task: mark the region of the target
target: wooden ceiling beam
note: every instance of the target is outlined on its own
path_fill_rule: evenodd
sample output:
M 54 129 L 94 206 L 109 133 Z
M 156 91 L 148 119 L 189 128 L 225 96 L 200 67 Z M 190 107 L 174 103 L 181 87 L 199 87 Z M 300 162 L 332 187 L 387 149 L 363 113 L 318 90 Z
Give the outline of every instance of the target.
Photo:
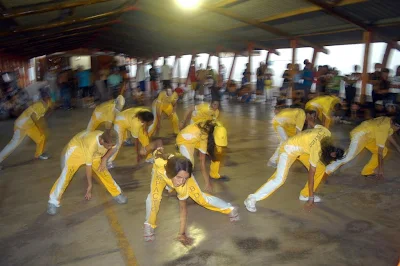
M 65 1 L 54 3 L 49 3 L 49 2 L 31 5 L 28 5 L 14 8 L 1 12 L 0 19 L 7 19 L 24 16 L 60 10 L 73 8 L 81 6 L 86 6 L 106 2 L 110 2 L 111 0 L 80 0 L 76 1 Z
M 277 28 L 268 25 L 258 21 L 258 20 L 247 18 L 245 18 L 241 16 L 224 9 L 218 8 L 213 7 L 205 5 L 202 5 L 201 7 L 211 12 L 213 12 L 230 18 L 261 29 L 276 35 L 280 36 L 285 37 L 289 40 L 294 39 L 294 37 L 288 33 Z M 321 52 L 328 53 L 328 50 L 318 44 L 315 44 L 305 40 L 299 38 L 296 40 L 304 45 L 313 47 L 319 49 Z
M 368 25 L 361 21 L 341 12 L 334 8 L 335 6 L 330 5 L 316 0 L 305 0 L 310 3 L 311 3 L 316 6 L 321 8 L 324 12 L 330 15 L 340 19 L 361 29 L 367 32 L 371 32 L 376 35 L 380 38 L 384 40 L 384 41 L 392 44 L 394 48 L 400 51 L 400 45 L 395 41 L 390 38 L 379 33 L 379 30 L 375 27 Z
M 309 6 L 311 7 L 307 7 L 293 10 L 286 12 L 281 13 L 271 16 L 265 17 L 257 20 L 260 22 L 268 22 L 292 17 L 306 14 L 318 11 L 320 11 L 322 8 L 315 6 Z M 345 0 L 343 1 L 342 1 L 338 4 L 335 6 L 343 6 L 355 4 L 360 3 L 366 2 L 369 0 Z M 224 31 L 244 27 L 242 26 L 236 26 L 226 29 L 224 29 Z
M 45 39 L 45 38 L 54 36 L 59 34 L 72 32 L 79 31 L 92 28 L 98 28 L 122 22 L 119 20 L 111 20 L 113 21 L 109 21 L 101 23 L 97 23 L 84 26 L 70 28 L 50 33 L 45 33 L 31 36 L 17 39 L 12 41 L 8 41 L 4 43 L 4 45 L 19 44 L 25 42 L 34 40 L 39 38 L 40 39 Z
M 79 23 L 87 22 L 93 20 L 100 19 L 121 14 L 125 12 L 137 10 L 138 8 L 132 3 L 136 3 L 138 1 L 128 1 L 119 8 L 115 10 L 100 14 L 92 16 L 82 18 L 74 19 L 74 18 L 52 23 L 44 24 L 38 26 L 26 27 L 19 27 L 13 30 L 4 32 L 0 32 L 0 37 L 3 37 L 18 33 L 36 31 L 44 30 Z

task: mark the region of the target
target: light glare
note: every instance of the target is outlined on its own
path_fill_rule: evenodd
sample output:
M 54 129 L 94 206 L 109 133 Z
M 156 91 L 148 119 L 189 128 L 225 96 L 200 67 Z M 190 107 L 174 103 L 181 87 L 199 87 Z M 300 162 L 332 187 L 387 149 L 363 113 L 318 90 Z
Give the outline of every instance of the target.
M 200 2 L 200 0 L 177 0 L 178 4 L 183 8 L 188 9 L 193 9 L 199 6 Z

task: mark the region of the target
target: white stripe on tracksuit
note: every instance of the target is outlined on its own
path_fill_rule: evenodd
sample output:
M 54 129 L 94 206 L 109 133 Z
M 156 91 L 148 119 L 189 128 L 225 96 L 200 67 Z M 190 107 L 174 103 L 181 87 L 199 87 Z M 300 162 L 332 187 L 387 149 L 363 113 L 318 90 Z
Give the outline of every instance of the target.
M 264 199 L 270 195 L 285 183 L 288 173 L 290 167 L 294 162 L 296 160 L 296 156 L 291 155 L 286 152 L 282 152 L 279 157 L 279 159 L 277 169 L 275 173 L 275 177 L 271 179 L 260 188 L 253 194 L 250 194 L 249 197 L 257 201 L 263 200 Z
M 25 133 L 24 135 L 20 129 L 16 129 L 14 132 L 14 134 L 11 140 L 4 148 L 0 153 L 0 163 L 4 161 L 4 159 L 8 157 L 18 146 L 23 140 L 26 135 Z
M 157 112 L 156 103 L 155 103 L 153 104 L 152 105 L 152 111 L 154 118 L 153 122 L 148 128 L 148 133 L 152 132 L 154 127 L 156 126 L 157 122 L 156 122 L 158 118 L 157 115 L 158 115 Z
M 288 137 L 283 127 L 279 126 L 277 128 L 277 132 L 279 136 L 280 140 L 280 142 L 274 153 L 270 159 L 269 160 L 271 163 L 276 164 L 277 164 L 277 159 L 278 161 L 280 147 L 284 141 L 285 141 L 289 138 Z
M 62 159 L 61 164 L 63 167 L 59 182 L 58 182 L 56 187 L 49 197 L 49 203 L 53 204 L 58 207 L 60 206 L 58 198 L 59 198 L 60 191 L 61 191 L 66 181 L 67 171 L 68 169 L 67 164 L 70 157 L 73 153 L 76 148 L 76 146 L 67 149 Z
M 347 151 L 345 155 L 341 160 L 337 160 L 328 165 L 325 172 L 328 174 L 330 174 L 337 170 L 339 167 L 347 163 L 356 157 L 361 151 L 360 145 L 366 146 L 365 145 L 365 141 L 363 138 L 366 133 L 364 132 L 360 132 L 356 134 L 351 138 L 351 142 Z

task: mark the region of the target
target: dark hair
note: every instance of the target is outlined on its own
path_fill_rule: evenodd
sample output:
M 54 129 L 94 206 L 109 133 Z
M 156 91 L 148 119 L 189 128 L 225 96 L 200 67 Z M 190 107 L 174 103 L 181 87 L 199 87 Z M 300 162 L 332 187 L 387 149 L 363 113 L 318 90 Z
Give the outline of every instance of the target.
M 49 89 L 45 88 L 40 88 L 39 91 L 41 99 L 48 99 L 50 98 L 50 94 Z
M 332 145 L 332 141 L 331 137 L 326 137 L 321 140 L 321 162 L 325 165 L 327 165 L 331 163 L 332 161 L 342 159 L 344 156 L 344 150 L 340 148 L 336 147 Z M 331 155 L 332 152 L 336 153 L 336 155 L 337 156 L 333 157 Z
M 383 73 L 389 73 L 390 72 L 388 68 L 384 68 L 380 71 Z
M 137 113 L 136 116 L 138 118 L 143 122 L 150 122 L 154 120 L 154 116 L 152 112 L 148 111 L 141 111 Z
M 211 160 L 216 161 L 216 153 L 215 155 L 216 146 L 214 136 L 214 130 L 216 125 L 212 120 L 208 120 L 208 121 L 201 123 L 198 124 L 198 126 L 203 133 L 207 134 L 208 138 L 207 143 L 207 152 L 211 159 Z
M 184 171 L 188 173 L 190 178 L 191 177 L 193 170 L 193 165 L 191 161 L 185 157 L 181 155 L 175 155 L 175 156 L 168 158 L 165 167 L 166 174 L 169 179 L 171 179 L 177 175 L 180 171 Z

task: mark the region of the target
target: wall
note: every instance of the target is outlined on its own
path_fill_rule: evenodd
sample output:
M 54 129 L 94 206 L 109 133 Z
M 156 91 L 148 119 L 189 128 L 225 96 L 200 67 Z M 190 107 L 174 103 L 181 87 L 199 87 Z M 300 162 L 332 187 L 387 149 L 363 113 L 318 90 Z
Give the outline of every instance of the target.
M 78 66 L 81 66 L 85 69 L 83 70 L 90 69 L 91 69 L 91 57 L 89 56 L 73 56 L 71 57 L 70 58 L 70 67 L 74 70 L 78 68 Z

